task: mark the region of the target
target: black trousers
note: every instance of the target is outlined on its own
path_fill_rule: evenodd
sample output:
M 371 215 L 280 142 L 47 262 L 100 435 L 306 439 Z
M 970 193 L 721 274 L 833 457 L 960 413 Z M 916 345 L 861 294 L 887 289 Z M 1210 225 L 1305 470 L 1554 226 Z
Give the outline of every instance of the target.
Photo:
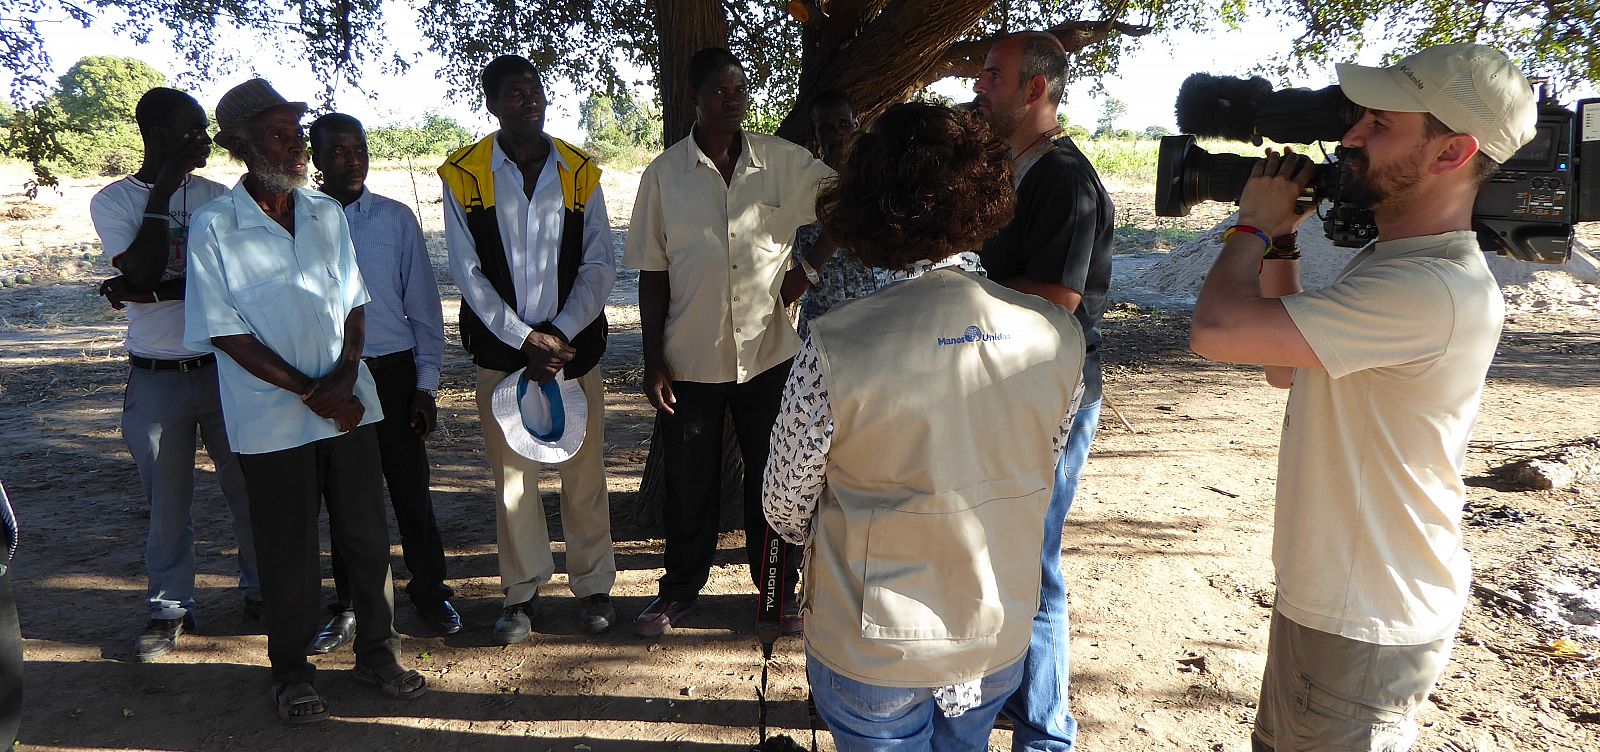
M 696 597 L 707 581 L 716 548 L 720 514 L 724 419 L 730 412 L 745 467 L 743 496 L 747 559 L 753 583 L 758 585 L 764 538 L 769 531 L 761 505 L 761 492 L 771 435 L 792 361 L 787 361 L 743 383 L 671 382 L 677 401 L 674 414 L 663 415 L 664 445 L 666 452 L 666 494 L 663 511 L 666 540 L 664 562 L 666 572 L 659 584 L 659 594 L 672 600 L 687 600 Z M 789 583 L 797 581 L 799 547 L 789 546 Z
M 319 513 L 320 503 L 326 501 L 330 531 L 345 563 L 358 628 L 354 643 L 357 664 L 379 670 L 398 663 L 399 638 L 393 627 L 393 594 L 376 431 L 371 424 L 331 438 L 276 452 L 238 455 L 249 498 L 264 604 L 272 678 L 276 683 L 311 683 L 315 669 L 305 656 L 306 647 L 322 625 Z
M 445 585 L 446 569 L 444 552 L 434 513 L 429 487 L 430 475 L 425 440 L 410 427 L 412 401 L 416 391 L 416 372 L 414 356 L 407 352 L 367 361 L 385 418 L 376 425 L 382 472 L 400 536 L 405 564 L 411 576 L 405 592 L 415 606 L 433 605 L 453 597 L 453 590 Z M 353 610 L 348 578 L 337 540 L 332 543 L 331 567 L 336 589 L 336 600 L 327 607 L 335 613 Z
M 12 585 L 13 574 L 9 562 L 5 561 L 4 528 L 0 526 L 0 564 L 4 564 L 4 574 L 0 574 L 0 749 L 11 750 L 19 726 L 22 708 L 23 645 Z

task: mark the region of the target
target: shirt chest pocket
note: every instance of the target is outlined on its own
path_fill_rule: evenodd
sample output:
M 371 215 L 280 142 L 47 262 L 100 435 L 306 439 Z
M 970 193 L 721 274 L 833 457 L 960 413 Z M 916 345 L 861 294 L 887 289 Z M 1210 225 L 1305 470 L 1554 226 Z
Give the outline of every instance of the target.
M 748 230 L 752 243 L 761 251 L 776 253 L 782 252 L 792 245 L 796 228 L 789 218 L 789 213 L 773 199 L 774 203 L 757 203 L 747 216 L 752 219 Z

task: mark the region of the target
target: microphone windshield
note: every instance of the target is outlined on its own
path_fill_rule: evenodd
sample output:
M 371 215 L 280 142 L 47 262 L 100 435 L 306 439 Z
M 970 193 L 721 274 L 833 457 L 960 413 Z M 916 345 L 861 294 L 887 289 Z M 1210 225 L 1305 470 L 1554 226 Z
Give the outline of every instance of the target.
M 1198 136 L 1259 143 L 1255 125 L 1258 109 L 1262 101 L 1272 94 L 1272 86 L 1265 78 L 1257 77 L 1247 79 L 1198 73 L 1189 76 L 1181 85 L 1176 102 L 1176 120 L 1180 131 Z

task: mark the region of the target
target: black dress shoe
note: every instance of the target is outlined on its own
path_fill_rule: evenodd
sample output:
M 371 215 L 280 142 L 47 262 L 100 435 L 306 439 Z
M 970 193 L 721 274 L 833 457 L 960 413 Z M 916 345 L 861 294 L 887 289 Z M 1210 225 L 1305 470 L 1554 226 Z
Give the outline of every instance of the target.
M 510 645 L 526 640 L 531 634 L 531 621 L 537 610 L 538 595 L 520 604 L 513 604 L 504 608 L 494 627 L 494 637 L 497 644 Z
M 415 604 L 418 615 L 427 625 L 438 633 L 444 635 L 451 635 L 460 632 L 463 627 L 459 614 L 447 599 L 434 604 Z
M 342 647 L 351 642 L 355 634 L 356 628 L 356 619 L 353 612 L 346 612 L 337 613 L 316 636 L 307 648 L 306 655 L 319 655 L 329 653 Z
M 174 649 L 178 636 L 187 631 L 194 632 L 195 624 L 192 616 L 187 614 L 179 619 L 151 619 L 145 630 L 136 640 L 136 659 L 141 662 L 151 662 L 163 657 Z
M 617 619 L 617 614 L 608 594 L 598 593 L 580 599 L 580 607 L 579 620 L 581 629 L 586 633 L 592 635 L 600 634 L 610 629 Z

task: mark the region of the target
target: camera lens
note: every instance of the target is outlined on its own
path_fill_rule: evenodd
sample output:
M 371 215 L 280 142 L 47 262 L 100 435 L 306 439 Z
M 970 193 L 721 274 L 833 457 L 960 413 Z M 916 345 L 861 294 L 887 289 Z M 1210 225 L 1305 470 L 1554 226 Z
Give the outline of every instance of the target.
M 1261 158 L 1227 154 L 1210 154 L 1198 146 L 1193 135 L 1165 136 L 1161 142 L 1158 154 L 1156 210 L 1159 216 L 1186 217 L 1194 206 L 1204 201 L 1236 202 L 1255 165 Z

